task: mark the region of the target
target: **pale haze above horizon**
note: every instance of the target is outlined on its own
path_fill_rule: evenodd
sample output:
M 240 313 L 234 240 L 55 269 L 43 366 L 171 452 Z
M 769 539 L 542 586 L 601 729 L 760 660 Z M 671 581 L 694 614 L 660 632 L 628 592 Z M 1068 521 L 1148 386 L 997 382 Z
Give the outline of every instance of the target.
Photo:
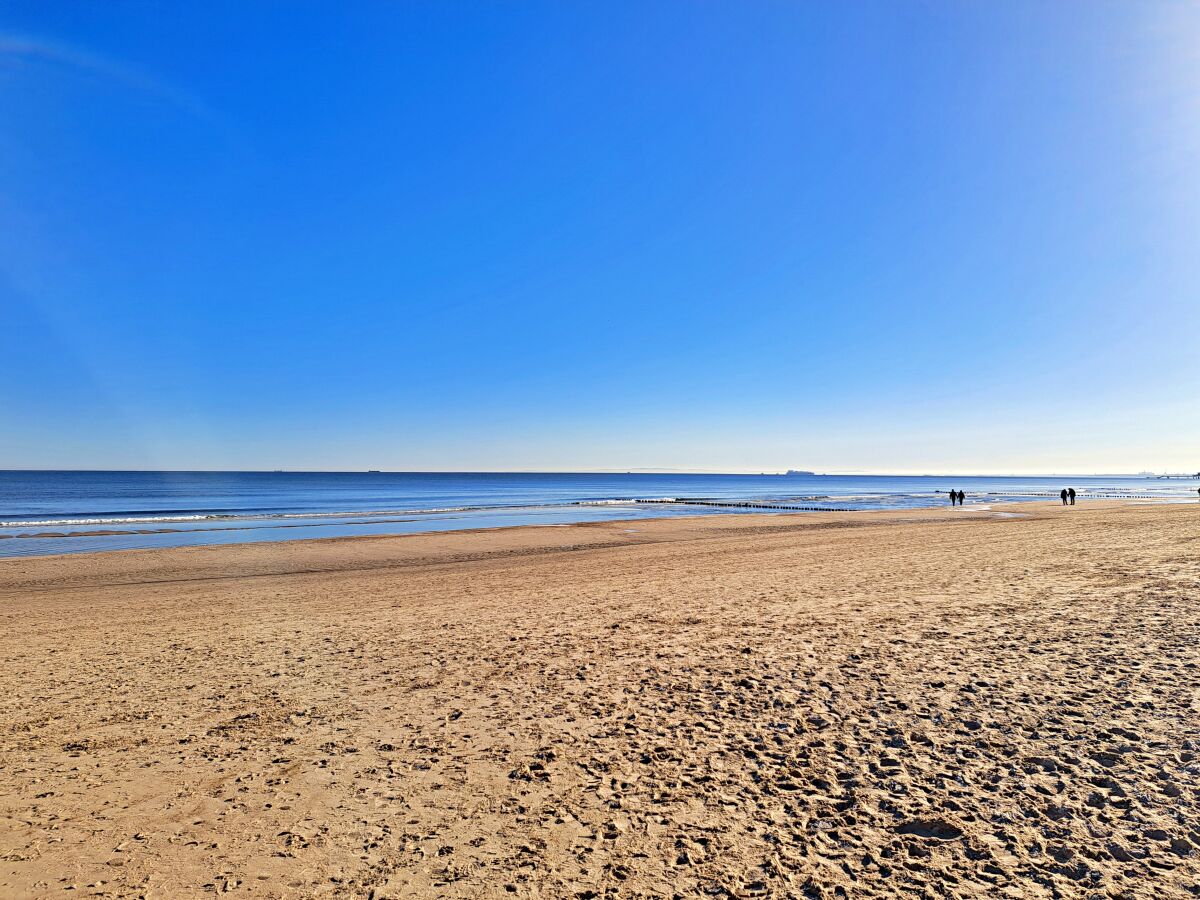
M 471 471 L 703 470 L 916 473 L 1116 473 L 1200 471 L 1200 5 L 1165 2 L 947 3 L 260 3 L 9 3 L 0 8 L 0 346 L 0 468 Z

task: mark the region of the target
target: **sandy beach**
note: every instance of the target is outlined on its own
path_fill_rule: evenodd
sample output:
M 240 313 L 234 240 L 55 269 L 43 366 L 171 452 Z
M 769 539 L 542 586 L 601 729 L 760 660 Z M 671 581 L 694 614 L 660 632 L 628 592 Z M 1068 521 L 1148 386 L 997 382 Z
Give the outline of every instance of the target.
M 718 517 L 0 560 L 0 896 L 9 897 L 438 897 L 1196 897 L 1200 887 L 1200 506 L 1041 503 L 980 510 Z

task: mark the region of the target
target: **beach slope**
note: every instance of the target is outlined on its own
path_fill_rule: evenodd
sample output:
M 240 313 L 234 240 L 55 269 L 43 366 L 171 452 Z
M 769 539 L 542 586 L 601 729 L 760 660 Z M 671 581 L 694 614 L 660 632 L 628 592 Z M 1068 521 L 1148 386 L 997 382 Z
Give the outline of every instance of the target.
M 3 560 L 0 573 L 0 896 L 192 897 L 216 892 L 251 897 L 1194 897 L 1200 880 L 1200 510 L 1197 506 L 1035 505 L 980 510 L 728 517 Z

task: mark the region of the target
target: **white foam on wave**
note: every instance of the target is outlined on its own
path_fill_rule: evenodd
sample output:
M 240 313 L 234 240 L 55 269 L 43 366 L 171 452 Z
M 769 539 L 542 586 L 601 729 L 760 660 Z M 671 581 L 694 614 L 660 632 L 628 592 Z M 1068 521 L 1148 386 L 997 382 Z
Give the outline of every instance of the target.
M 32 527 L 55 526 L 104 525 L 117 524 L 152 524 L 156 523 L 212 520 L 233 518 L 233 516 L 191 514 L 175 516 L 109 517 L 55 519 L 31 519 L 7 521 L 0 521 L 0 527 Z

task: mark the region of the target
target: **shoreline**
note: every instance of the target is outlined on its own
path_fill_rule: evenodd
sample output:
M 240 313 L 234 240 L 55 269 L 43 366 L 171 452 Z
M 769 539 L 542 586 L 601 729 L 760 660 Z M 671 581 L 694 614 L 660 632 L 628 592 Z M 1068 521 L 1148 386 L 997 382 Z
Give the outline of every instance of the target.
M 348 534 L 284 539 L 202 543 L 149 547 L 116 548 L 60 552 L 46 552 L 0 556 L 0 566 L 10 561 L 65 556 L 91 556 L 114 553 L 149 553 L 176 550 L 200 550 L 220 547 L 279 546 L 325 541 L 376 540 L 395 538 L 417 538 L 424 535 L 473 534 L 516 529 L 563 528 L 638 524 L 650 527 L 650 523 L 686 520 L 737 520 L 776 519 L 782 517 L 825 517 L 833 515 L 850 515 L 896 516 L 945 513 L 950 516 L 960 517 L 969 514 L 1023 516 L 1041 509 L 1060 507 L 1049 500 L 986 501 L 950 509 L 946 504 L 879 509 L 797 509 L 781 506 L 775 511 L 754 511 L 726 513 L 687 512 L 672 515 L 547 523 L 530 523 L 437 529 L 408 532 L 384 532 L 373 534 Z M 0 539 L 19 540 L 52 538 L 66 540 L 91 537 L 112 537 L 159 534 L 196 534 L 290 528 L 319 527 L 305 524 L 283 525 L 219 527 L 203 529 L 99 529 L 91 531 L 26 533 L 14 535 L 0 535 Z M 1189 497 L 1113 498 L 1081 500 L 1073 509 L 1110 508 L 1114 506 L 1150 506 L 1190 504 L 1197 501 Z M 379 519 L 369 524 L 399 524 L 419 519 Z M 748 503 L 746 509 L 764 509 Z
M 1093 475 L 1080 479 L 1051 476 L 883 476 L 623 474 L 338 473 L 298 474 L 64 472 L 0 473 L 6 510 L 0 517 L 0 558 L 332 537 L 433 532 L 532 524 L 545 525 L 714 514 L 741 515 L 763 512 L 939 508 L 948 506 L 947 491 L 953 487 L 969 494 L 968 506 L 1053 500 L 1065 484 L 1073 484 L 1081 503 L 1106 499 L 1196 499 L 1192 483 L 1152 483 L 1137 477 Z

